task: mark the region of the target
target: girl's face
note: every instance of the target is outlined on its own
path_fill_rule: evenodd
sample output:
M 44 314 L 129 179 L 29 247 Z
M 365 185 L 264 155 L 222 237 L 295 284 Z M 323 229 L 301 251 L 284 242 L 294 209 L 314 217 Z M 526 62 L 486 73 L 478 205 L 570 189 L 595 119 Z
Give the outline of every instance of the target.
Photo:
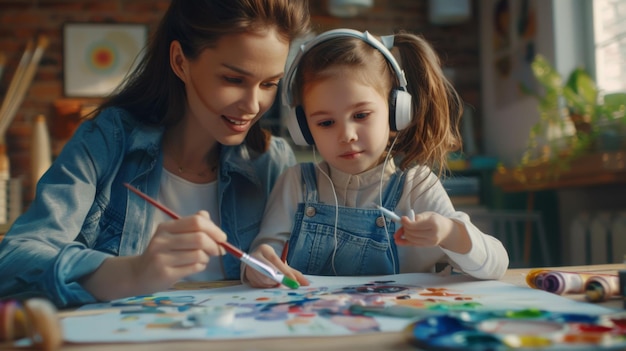
M 350 68 L 341 67 L 328 69 L 325 73 L 327 78 L 311 83 L 305 87 L 303 98 L 303 106 L 309 127 L 316 146 L 323 158 L 332 166 L 344 172 L 351 174 L 358 174 L 377 166 L 382 160 L 389 136 L 389 111 L 387 97 L 382 95 L 371 86 L 367 85 L 354 73 L 350 72 Z
M 183 120 L 186 138 L 194 135 L 226 145 L 236 145 L 242 143 L 250 128 L 271 106 L 276 95 L 278 83 L 283 74 L 289 47 L 289 43 L 282 39 L 272 27 L 264 30 L 248 33 L 225 35 L 218 40 L 215 47 L 206 49 L 192 62 L 184 56 L 179 43 L 173 41 L 171 51 L 171 60 L 174 71 L 185 83 L 188 107 Z

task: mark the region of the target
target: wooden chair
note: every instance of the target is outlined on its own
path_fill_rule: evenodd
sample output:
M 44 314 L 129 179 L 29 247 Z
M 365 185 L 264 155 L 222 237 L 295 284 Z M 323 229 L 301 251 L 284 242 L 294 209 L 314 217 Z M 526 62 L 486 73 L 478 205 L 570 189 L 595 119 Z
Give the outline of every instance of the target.
M 488 210 L 483 212 L 469 213 L 474 224 L 484 232 L 498 238 L 503 244 L 509 254 L 511 268 L 524 268 L 534 266 L 551 266 L 549 246 L 546 237 L 542 216 L 540 212 L 514 211 L 497 210 L 493 211 Z M 531 265 L 531 256 L 537 257 L 537 255 L 532 255 L 532 252 L 539 252 L 539 257 L 541 261 Z

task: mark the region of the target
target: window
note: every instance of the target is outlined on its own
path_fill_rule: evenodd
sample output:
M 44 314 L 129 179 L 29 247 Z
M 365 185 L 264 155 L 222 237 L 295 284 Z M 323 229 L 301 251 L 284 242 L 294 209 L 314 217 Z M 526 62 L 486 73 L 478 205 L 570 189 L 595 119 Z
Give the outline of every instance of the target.
M 596 81 L 600 89 L 605 92 L 626 91 L 626 0 L 593 0 L 593 22 L 595 61 L 595 71 Z

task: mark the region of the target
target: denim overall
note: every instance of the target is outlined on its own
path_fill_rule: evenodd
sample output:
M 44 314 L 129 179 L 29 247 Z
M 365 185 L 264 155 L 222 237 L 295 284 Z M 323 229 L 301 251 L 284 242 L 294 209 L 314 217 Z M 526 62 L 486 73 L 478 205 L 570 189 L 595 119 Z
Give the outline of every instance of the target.
M 343 275 L 348 276 L 393 274 L 399 272 L 399 262 L 396 245 L 393 239 L 396 225 L 387 218 L 383 218 L 379 209 L 355 208 L 319 203 L 315 167 L 313 163 L 301 164 L 305 203 L 298 204 L 293 230 L 289 241 L 288 264 L 304 274 L 317 275 Z M 402 194 L 405 174 L 399 170 L 391 176 L 383 195 L 383 207 L 393 210 Z M 335 210 L 338 210 L 336 253 L 332 254 L 335 247 Z M 384 225 L 386 219 L 387 232 Z

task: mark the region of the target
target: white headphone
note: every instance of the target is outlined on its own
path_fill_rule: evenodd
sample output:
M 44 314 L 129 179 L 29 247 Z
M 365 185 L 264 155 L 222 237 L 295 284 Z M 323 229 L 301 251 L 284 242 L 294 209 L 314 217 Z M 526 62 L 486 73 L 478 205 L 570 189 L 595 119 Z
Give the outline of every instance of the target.
M 394 131 L 399 131 L 407 127 L 412 119 L 412 98 L 406 89 L 407 83 L 404 73 L 387 47 L 393 47 L 393 36 L 382 37 L 382 43 L 368 32 L 362 32 L 350 29 L 334 29 L 321 34 L 300 46 L 299 50 L 287 72 L 282 87 L 281 100 L 288 110 L 287 121 L 287 127 L 294 142 L 298 145 L 313 145 L 314 141 L 307 124 L 303 108 L 299 106 L 293 106 L 292 86 L 296 70 L 303 55 L 313 47 L 322 42 L 336 37 L 354 37 L 362 40 L 379 50 L 391 65 L 396 74 L 400 87 L 391 92 L 389 104 L 390 128 Z

